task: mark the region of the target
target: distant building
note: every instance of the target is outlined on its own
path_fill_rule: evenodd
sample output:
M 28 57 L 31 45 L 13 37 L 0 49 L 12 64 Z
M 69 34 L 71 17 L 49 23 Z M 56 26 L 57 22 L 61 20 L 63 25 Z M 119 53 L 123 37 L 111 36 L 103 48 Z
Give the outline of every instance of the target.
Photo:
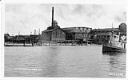
M 17 44 L 21 43 L 28 44 L 32 44 L 33 45 L 38 43 L 40 39 L 40 35 L 19 35 L 11 36 L 8 34 L 4 34 L 4 41 L 5 39 L 4 43 L 6 44 L 11 43 L 17 43 Z
M 100 44 L 108 43 L 109 40 L 111 35 L 113 34 L 117 34 L 121 36 L 119 37 L 124 36 L 126 37 L 126 24 L 125 23 L 121 23 L 119 26 L 119 28 L 111 28 L 97 29 L 93 29 L 90 33 L 91 38 L 90 39 L 93 43 Z
M 126 27 L 127 27 L 125 23 L 121 23 L 119 26 L 119 28 L 111 28 L 97 29 L 93 29 L 92 31 L 92 28 L 86 27 L 74 27 L 60 28 L 60 25 L 59 27 L 57 21 L 54 20 L 54 7 L 52 7 L 52 22 L 51 26 L 49 26 L 46 30 L 42 31 L 41 38 L 41 42 L 58 42 L 73 41 L 89 42 L 93 43 L 100 44 L 108 43 L 109 40 L 111 35 L 114 34 L 118 34 L 127 36 L 126 35 Z
M 51 41 L 60 42 L 68 40 L 76 40 L 87 41 L 90 36 L 88 35 L 89 33 L 92 29 L 87 27 L 75 27 L 61 28 L 59 26 L 57 27 L 51 28 L 50 26 L 50 30 L 48 27 L 47 30 L 42 31 L 42 33 L 41 38 L 43 42 L 47 42 Z
M 91 39 L 93 43 L 100 44 L 107 43 L 109 40 L 112 33 L 117 34 L 119 33 L 119 29 L 117 28 L 105 28 L 103 29 L 94 29 L 90 32 L 91 38 L 89 39 Z
M 71 41 L 76 40 L 80 41 L 78 40 L 83 41 L 87 41 L 89 37 L 88 33 L 92 30 L 92 28 L 86 27 L 72 27 L 64 28 L 60 28 L 60 25 L 59 27 L 57 21 L 54 20 L 54 14 L 53 16 L 54 12 L 54 8 L 52 8 L 52 22 L 51 26 L 49 26 L 46 30 L 42 31 L 42 33 L 41 38 L 42 42 L 52 42 L 50 41 L 56 42 Z
M 52 41 L 61 41 L 65 40 L 65 35 L 66 35 L 64 31 L 60 28 L 55 28 L 51 29 L 50 30 L 48 29 L 42 32 L 41 38 L 44 43 L 45 40 L 45 42 L 49 41 L 47 42 Z
M 78 40 L 87 41 L 87 39 L 91 36 L 88 35 L 89 33 L 92 29 L 93 28 L 85 27 L 69 27 L 67 28 L 62 28 L 66 33 L 66 40 Z
M 121 35 L 125 35 L 126 37 L 127 29 L 127 25 L 125 23 L 121 23 L 119 26 L 120 33 Z
M 4 42 L 11 42 L 14 36 L 10 36 L 7 32 L 7 34 L 4 34 Z

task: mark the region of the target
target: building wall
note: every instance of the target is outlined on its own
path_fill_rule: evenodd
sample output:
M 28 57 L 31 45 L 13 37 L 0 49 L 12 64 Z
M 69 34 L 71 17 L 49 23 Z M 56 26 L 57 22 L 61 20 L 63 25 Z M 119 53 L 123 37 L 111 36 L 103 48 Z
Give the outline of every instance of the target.
M 42 32 L 41 39 L 43 41 L 51 41 L 51 38 L 52 32 Z
M 89 38 L 89 34 L 92 29 L 93 28 L 83 27 L 70 27 L 66 28 L 62 28 L 67 32 L 68 32 L 66 35 L 66 39 L 69 40 L 80 40 L 87 41 Z
M 75 33 L 66 33 L 66 40 L 75 40 Z
M 77 28 L 78 32 L 78 34 L 76 31 L 75 35 L 75 39 L 77 40 L 81 39 L 79 40 L 87 41 L 89 38 L 89 32 L 93 29 L 86 27 L 79 27 Z
M 94 37 L 92 38 L 94 41 L 94 43 L 99 44 L 104 44 L 109 42 L 110 38 L 110 37 L 112 34 L 111 30 L 110 32 L 108 31 L 97 31 L 99 32 L 95 32 L 92 36 Z M 116 34 L 117 34 L 117 32 L 113 33 Z
M 81 40 L 86 41 L 90 38 L 89 37 L 88 33 L 75 33 L 75 40 Z
M 96 37 L 95 42 L 99 44 L 101 44 L 108 43 L 110 39 L 110 36 L 112 35 L 108 34 L 98 34 Z
M 49 31 L 50 30 L 46 30 L 42 32 L 42 36 L 41 37 L 42 41 L 58 41 L 73 40 L 81 40 L 86 41 L 90 38 L 89 37 L 88 35 L 91 30 L 91 28 L 85 28 L 87 27 L 84 28 L 76 27 L 74 28 L 67 28 L 67 31 L 64 30 L 60 28 L 53 29 Z
M 119 30 L 116 28 L 108 28 L 106 29 L 96 29 L 92 30 L 90 34 L 91 38 L 89 39 L 91 39 L 93 43 L 99 44 L 103 44 L 107 43 L 110 39 L 110 35 L 111 37 L 112 33 L 115 34 L 119 34 Z
M 66 35 L 64 31 L 59 28 L 57 29 L 52 31 L 52 36 L 51 37 L 52 41 L 64 41 L 66 39 Z

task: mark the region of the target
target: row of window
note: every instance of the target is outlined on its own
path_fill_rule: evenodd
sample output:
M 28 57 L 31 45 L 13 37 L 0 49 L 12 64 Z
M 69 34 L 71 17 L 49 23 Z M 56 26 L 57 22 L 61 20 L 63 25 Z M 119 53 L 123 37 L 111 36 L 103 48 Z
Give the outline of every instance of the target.
M 111 36 L 107 35 L 98 35 L 97 38 L 107 38 L 107 39 Z
M 77 27 L 74 29 L 84 31 L 91 31 L 91 29 L 89 28 L 81 27 Z

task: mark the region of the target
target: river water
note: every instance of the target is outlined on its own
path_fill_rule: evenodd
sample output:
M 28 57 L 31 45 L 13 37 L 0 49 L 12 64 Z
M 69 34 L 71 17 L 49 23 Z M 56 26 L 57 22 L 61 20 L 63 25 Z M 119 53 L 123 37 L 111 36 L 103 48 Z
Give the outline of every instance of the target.
M 22 47 L 5 47 L 5 64 L 4 68 L 5 73 L 5 77 L 97 77 L 97 78 L 101 77 L 105 78 L 112 77 L 125 77 L 126 65 L 126 53 L 120 53 L 113 55 L 107 54 L 103 54 L 102 51 L 102 46 L 98 45 L 89 45 L 87 46 L 48 46 Z

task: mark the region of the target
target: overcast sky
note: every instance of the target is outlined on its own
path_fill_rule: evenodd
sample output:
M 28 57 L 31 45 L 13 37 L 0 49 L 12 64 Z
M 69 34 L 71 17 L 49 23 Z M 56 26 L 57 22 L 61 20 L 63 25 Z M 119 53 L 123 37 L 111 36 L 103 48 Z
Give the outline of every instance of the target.
M 20 34 L 29 34 L 34 32 L 34 28 L 35 29 L 38 31 L 40 27 L 40 31 L 42 31 L 46 29 L 47 27 L 51 25 L 51 9 L 54 5 L 55 19 L 58 23 L 58 24 L 61 28 L 66 27 L 85 27 L 90 27 L 94 29 L 95 28 L 107 28 L 112 27 L 112 23 L 113 23 L 113 27 L 117 28 L 120 23 L 125 22 L 126 22 L 126 7 L 123 5 L 110 5 L 86 4 L 51 4 L 53 5 L 47 4 L 6 4 L 5 7 L 5 32 L 7 33 L 14 34 L 18 34 L 20 31 Z

